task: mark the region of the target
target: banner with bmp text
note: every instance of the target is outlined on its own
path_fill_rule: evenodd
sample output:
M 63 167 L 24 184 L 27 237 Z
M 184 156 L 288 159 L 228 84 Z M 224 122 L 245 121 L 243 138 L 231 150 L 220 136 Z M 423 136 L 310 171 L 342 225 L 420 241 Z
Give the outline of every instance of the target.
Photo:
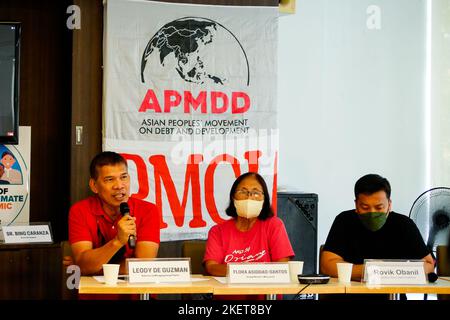
M 120 153 L 128 160 L 132 196 L 155 203 L 160 209 L 161 240 L 205 239 L 210 227 L 229 218 L 225 213 L 232 184 L 239 175 L 249 171 L 259 172 L 266 181 L 275 209 L 278 145 L 277 108 L 277 39 L 278 7 L 223 6 L 180 4 L 146 1 L 107 0 L 105 13 L 104 76 L 104 132 L 103 149 Z
M 0 236 L 0 241 L 3 241 L 3 237 L 2 226 L 6 226 L 25 223 L 29 223 L 29 201 L 30 179 L 30 161 L 31 139 L 31 127 L 25 126 L 19 126 L 19 145 L 14 145 L 0 144 Z

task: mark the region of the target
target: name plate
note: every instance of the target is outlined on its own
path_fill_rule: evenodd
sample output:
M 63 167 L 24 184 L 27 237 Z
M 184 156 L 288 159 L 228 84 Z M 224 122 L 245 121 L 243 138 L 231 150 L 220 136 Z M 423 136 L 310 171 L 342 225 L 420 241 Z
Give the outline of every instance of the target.
M 191 282 L 190 271 L 190 258 L 174 259 L 157 259 L 127 259 L 128 274 L 129 283 L 161 283 L 184 282 Z
M 364 273 L 363 281 L 367 282 L 368 285 L 387 285 L 398 284 L 402 285 L 413 284 L 426 284 L 427 282 L 424 266 L 424 261 L 418 260 L 411 261 L 403 260 L 396 261 L 390 260 L 365 260 Z
M 50 230 L 49 224 L 35 224 L 33 225 L 25 225 L 3 226 L 2 229 L 4 238 L 4 242 L 9 244 L 32 243 L 52 243 L 52 236 Z
M 232 283 L 236 284 L 243 283 L 290 283 L 289 263 L 278 263 L 274 262 L 272 263 L 229 263 L 227 266 L 227 277 L 228 283 Z

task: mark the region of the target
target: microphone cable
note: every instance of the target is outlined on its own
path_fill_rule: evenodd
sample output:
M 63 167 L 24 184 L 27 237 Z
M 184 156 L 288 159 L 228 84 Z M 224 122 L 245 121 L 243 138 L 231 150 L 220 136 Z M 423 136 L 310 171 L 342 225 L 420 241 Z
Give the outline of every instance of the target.
M 305 286 L 298 292 L 297 293 L 293 298 L 292 300 L 299 300 L 299 298 L 302 292 L 312 284 L 310 283 L 309 283 Z

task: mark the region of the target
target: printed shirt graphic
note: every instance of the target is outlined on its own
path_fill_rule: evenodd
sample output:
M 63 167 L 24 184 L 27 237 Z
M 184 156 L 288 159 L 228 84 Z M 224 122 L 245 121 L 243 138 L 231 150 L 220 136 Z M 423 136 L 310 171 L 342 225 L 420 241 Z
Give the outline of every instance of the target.
M 212 227 L 209 232 L 208 237 L 205 254 L 203 261 L 213 260 L 219 263 L 242 262 L 269 262 L 288 257 L 295 256 L 291 245 L 283 222 L 278 217 L 273 217 L 266 220 L 257 220 L 254 225 L 249 231 L 245 232 L 240 231 L 236 228 L 234 219 L 229 220 L 219 225 Z
M 105 25 L 103 124 L 103 149 L 120 153 L 128 162 L 133 197 L 155 203 L 161 212 L 161 241 L 205 239 L 210 228 L 228 219 L 223 213 L 228 204 L 228 195 L 233 182 L 240 175 L 249 171 L 259 172 L 266 181 L 275 209 L 276 205 L 276 180 L 278 148 L 277 97 L 277 61 L 278 7 L 197 5 L 148 1 L 108 0 L 106 4 Z

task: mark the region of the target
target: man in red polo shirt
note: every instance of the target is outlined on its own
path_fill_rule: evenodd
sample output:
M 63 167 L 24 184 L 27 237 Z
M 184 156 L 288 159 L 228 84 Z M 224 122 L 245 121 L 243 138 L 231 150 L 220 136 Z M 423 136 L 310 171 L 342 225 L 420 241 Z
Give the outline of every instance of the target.
M 89 186 L 95 195 L 75 203 L 71 208 L 69 214 L 69 239 L 75 264 L 80 267 L 82 275 L 102 274 L 102 265 L 106 263 L 120 263 L 120 274 L 125 273 L 125 258 L 153 258 L 157 256 L 160 240 L 159 215 L 157 207 L 151 203 L 130 197 L 130 179 L 126 160 L 118 154 L 113 152 L 103 152 L 94 157 L 90 166 L 90 177 Z M 129 203 L 130 215 L 122 215 L 120 211 L 120 205 L 123 201 Z M 136 242 L 135 248 L 130 248 L 128 242 L 130 235 L 135 236 Z

